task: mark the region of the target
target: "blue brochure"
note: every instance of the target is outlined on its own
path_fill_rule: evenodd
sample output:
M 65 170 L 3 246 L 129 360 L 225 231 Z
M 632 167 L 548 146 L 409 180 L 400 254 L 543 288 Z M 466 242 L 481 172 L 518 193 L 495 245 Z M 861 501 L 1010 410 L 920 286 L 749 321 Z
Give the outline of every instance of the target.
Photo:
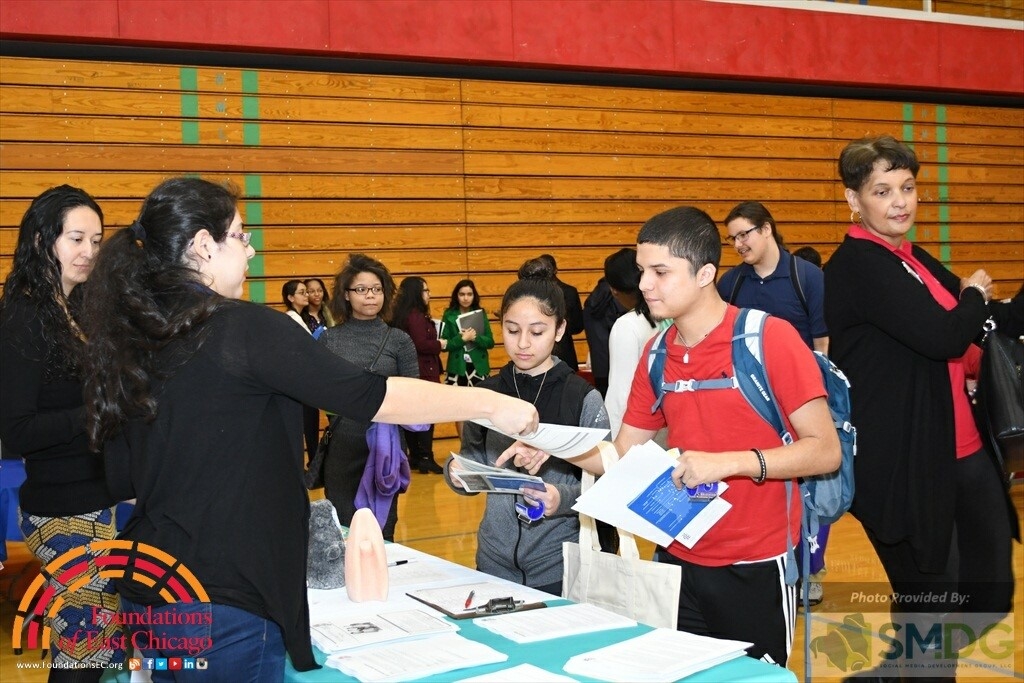
M 627 505 L 629 509 L 673 538 L 680 534 L 683 529 L 717 494 L 717 483 L 702 485 L 694 489 L 676 489 L 671 477 L 673 468 L 669 467 Z

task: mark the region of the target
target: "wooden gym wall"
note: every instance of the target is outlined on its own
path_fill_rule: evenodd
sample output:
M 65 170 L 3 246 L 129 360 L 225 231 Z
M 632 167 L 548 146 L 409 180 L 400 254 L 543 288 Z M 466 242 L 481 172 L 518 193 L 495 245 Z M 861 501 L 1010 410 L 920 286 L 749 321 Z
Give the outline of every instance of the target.
M 0 279 L 9 271 L 19 220 L 34 195 L 64 182 L 83 187 L 102 203 L 108 227 L 125 227 L 135 216 L 142 198 L 164 177 L 187 172 L 236 183 L 244 192 L 243 214 L 259 254 L 251 264 L 247 297 L 279 306 L 281 283 L 292 277 L 320 276 L 329 284 L 349 252 L 364 251 L 384 261 L 397 277 L 414 274 L 428 278 L 438 316 L 456 280 L 474 277 L 492 316 L 521 261 L 547 251 L 557 257 L 562 278 L 578 287 L 584 299 L 600 276 L 605 255 L 632 243 L 640 225 L 654 213 L 679 204 L 698 205 L 720 221 L 736 202 L 755 198 L 769 206 L 790 246 L 815 245 L 826 259 L 843 236 L 850 216 L 836 172 L 836 158 L 847 141 L 868 134 L 890 133 L 913 144 L 921 159 L 919 213 L 913 238 L 962 275 L 984 266 L 996 278 L 998 296 L 1010 296 L 1024 279 L 1024 110 L 966 106 L 523 83 L 36 59 L 0 58 Z M 732 248 L 724 248 L 723 265 L 737 262 Z M 499 345 L 492 356 L 496 366 L 507 358 Z M 586 358 L 586 344 L 580 334 L 577 351 Z

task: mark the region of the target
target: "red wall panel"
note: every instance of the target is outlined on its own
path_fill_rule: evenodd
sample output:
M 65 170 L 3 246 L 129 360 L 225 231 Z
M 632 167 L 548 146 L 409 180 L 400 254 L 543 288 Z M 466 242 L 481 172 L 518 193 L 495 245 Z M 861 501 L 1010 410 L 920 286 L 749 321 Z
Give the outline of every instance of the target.
M 1024 31 L 820 11 L 687 0 L 95 0 L 84 2 L 68 0 L 5 0 L 0 3 L 0 37 L 37 40 L 86 40 L 116 44 L 279 52 L 307 52 L 340 56 L 445 61 L 585 70 L 620 71 L 721 78 L 1024 95 Z

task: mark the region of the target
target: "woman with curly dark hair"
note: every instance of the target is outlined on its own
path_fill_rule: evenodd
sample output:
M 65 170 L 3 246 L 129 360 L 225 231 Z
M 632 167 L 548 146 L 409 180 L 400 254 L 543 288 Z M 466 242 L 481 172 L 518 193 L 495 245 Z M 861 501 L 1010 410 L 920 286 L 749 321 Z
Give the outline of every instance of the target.
M 101 459 L 89 449 L 84 416 L 80 364 L 84 343 L 76 318 L 82 299 L 82 285 L 90 275 L 102 236 L 103 213 L 97 203 L 84 190 L 66 185 L 52 188 L 35 198 L 22 218 L 12 268 L 6 280 L 0 300 L 0 356 L 4 373 L 0 382 L 0 435 L 6 447 L 23 456 L 27 478 L 20 489 L 21 527 L 29 548 L 44 566 L 67 551 L 85 546 L 92 540 L 112 540 L 116 534 L 114 514 L 115 499 L 107 489 Z M 107 579 L 97 576 L 92 586 L 97 590 L 68 592 L 56 577 L 49 578 L 49 585 L 65 603 L 55 618 L 47 620 L 59 645 L 87 635 L 97 643 L 117 635 L 119 628 L 87 619 L 83 628 L 80 616 L 96 610 L 119 611 L 117 596 Z M 70 648 L 52 647 L 52 662 L 60 667 L 50 668 L 49 681 L 97 681 L 104 667 L 122 662 L 125 654 L 120 648 Z M 93 556 L 86 548 L 86 556 L 94 571 Z
M 233 680 L 283 680 L 285 650 L 298 671 L 314 669 L 306 589 L 309 501 L 304 484 L 299 420 L 302 402 L 354 419 L 392 422 L 452 420 L 486 416 L 513 432 L 536 428 L 537 416 L 531 406 L 484 391 L 463 398 L 464 392 L 416 380 L 372 375 L 334 355 L 282 314 L 263 305 L 240 301 L 248 261 L 254 254 L 232 190 L 195 177 L 179 177 L 162 182 L 144 201 L 137 220 L 108 239 L 98 258 L 82 323 L 88 339 L 85 395 L 89 436 L 95 446 L 105 445 L 108 480 L 115 494 L 137 498 L 136 508 L 120 538 L 157 547 L 190 570 L 209 595 L 209 602 L 167 604 L 159 589 L 128 578 L 144 567 L 130 566 L 118 586 L 136 642 L 165 645 L 142 650 L 145 657 L 204 656 L 211 671 L 228 672 Z M 189 642 L 205 646 L 199 653 L 178 647 Z M 174 673 L 156 671 L 153 680 L 168 680 Z
M 357 253 L 351 255 L 336 277 L 331 304 L 332 314 L 338 324 L 324 332 L 320 340 L 330 351 L 359 367 L 385 377 L 420 377 L 415 346 L 407 333 L 388 324 L 397 289 L 391 273 L 383 263 L 369 256 Z M 324 462 L 325 496 L 334 504 L 342 525 L 348 525 L 358 507 L 367 507 L 362 479 L 375 468 L 369 465 L 371 454 L 370 441 L 378 443 L 376 437 L 369 439 L 370 421 L 341 417 L 335 420 L 329 450 Z M 397 496 L 408 486 L 408 465 L 406 465 L 404 486 L 400 472 L 386 488 L 393 495 L 381 504 L 381 526 L 385 540 L 393 540 L 398 517 Z M 376 427 L 387 431 L 386 444 L 398 441 L 397 426 Z M 405 458 L 403 454 L 397 464 L 400 468 Z

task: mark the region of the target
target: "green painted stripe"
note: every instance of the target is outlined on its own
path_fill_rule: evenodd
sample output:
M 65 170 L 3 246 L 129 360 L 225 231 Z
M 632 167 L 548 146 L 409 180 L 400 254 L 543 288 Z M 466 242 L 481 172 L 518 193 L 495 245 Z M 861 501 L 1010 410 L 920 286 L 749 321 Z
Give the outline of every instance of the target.
M 260 253 L 264 248 L 262 195 L 262 177 L 257 174 L 246 174 L 244 180 L 246 202 L 245 220 L 252 235 L 251 244 L 258 254 L 249 262 L 249 273 L 252 277 L 261 278 L 265 276 L 264 256 Z M 247 146 L 256 146 L 260 145 L 259 100 L 259 86 L 258 71 L 243 70 L 241 74 L 242 106 L 243 127 L 243 144 Z M 257 281 L 251 281 L 249 287 L 249 299 L 254 302 L 267 303 L 266 283 L 261 279 Z
M 181 93 L 180 98 L 180 109 L 182 132 L 182 143 L 188 145 L 199 144 L 199 107 L 197 91 L 198 87 L 198 74 L 197 69 L 184 67 L 179 69 L 179 81 Z
M 946 118 L 947 111 L 945 106 L 937 106 L 935 110 L 938 174 L 939 218 L 939 237 L 940 247 L 939 258 L 948 268 L 952 260 L 950 237 L 949 176 Z
M 903 122 L 902 141 L 912 148 L 914 147 L 914 126 L 913 105 L 904 103 L 902 107 L 902 114 Z M 907 238 L 912 242 L 916 242 L 916 231 L 917 227 L 915 223 L 907 233 Z

